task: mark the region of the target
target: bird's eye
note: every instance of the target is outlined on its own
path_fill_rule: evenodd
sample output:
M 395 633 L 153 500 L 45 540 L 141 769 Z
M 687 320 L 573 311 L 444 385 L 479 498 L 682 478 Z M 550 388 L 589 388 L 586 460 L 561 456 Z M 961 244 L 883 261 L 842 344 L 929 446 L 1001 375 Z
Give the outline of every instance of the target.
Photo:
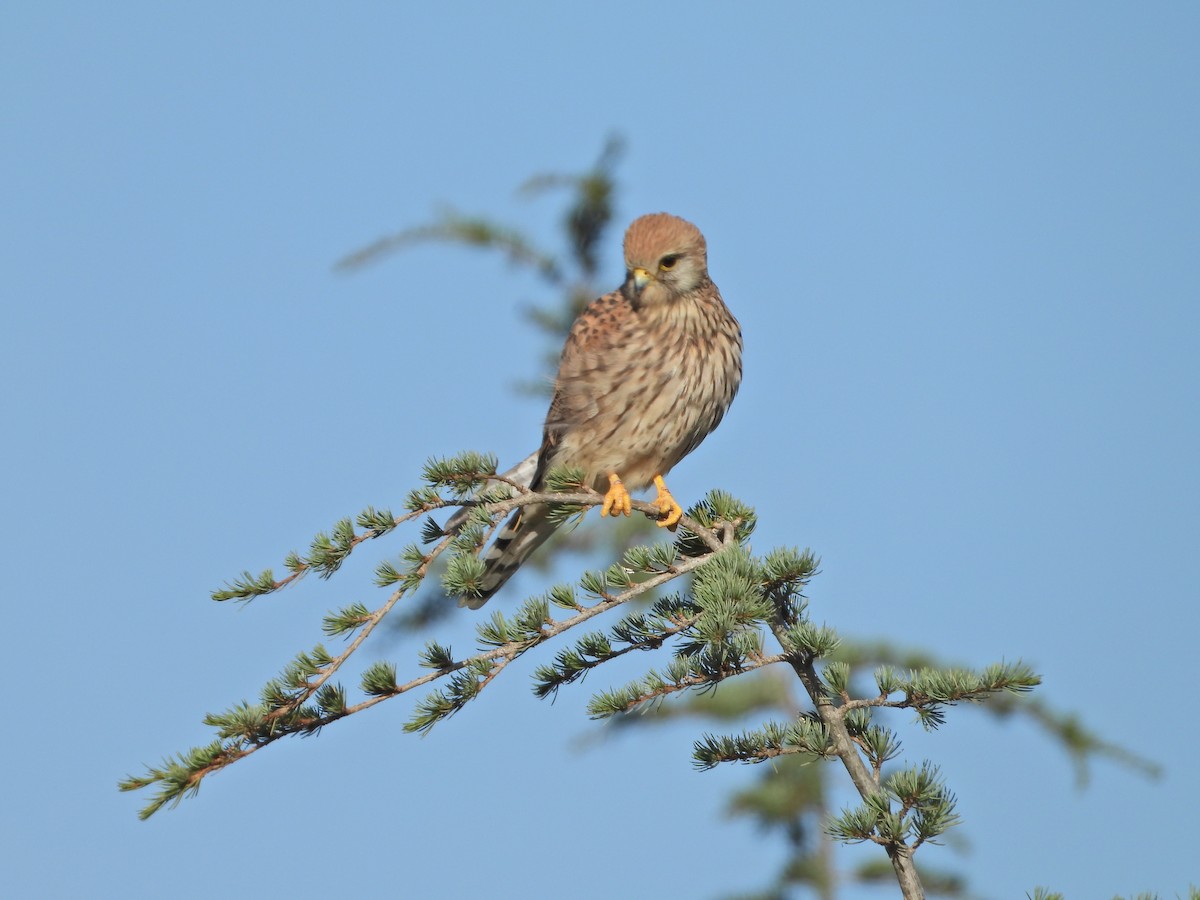
M 668 270 L 674 267 L 680 256 L 672 254 L 664 257 L 660 260 L 659 266 L 661 270 Z

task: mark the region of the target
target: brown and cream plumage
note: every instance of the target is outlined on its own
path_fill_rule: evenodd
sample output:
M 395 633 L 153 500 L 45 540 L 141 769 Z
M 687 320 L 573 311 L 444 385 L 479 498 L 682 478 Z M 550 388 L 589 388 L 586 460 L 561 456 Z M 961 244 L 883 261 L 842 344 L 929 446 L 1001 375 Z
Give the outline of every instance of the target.
M 706 241 L 694 224 L 665 213 L 641 216 L 630 225 L 623 244 L 627 274 L 622 287 L 593 301 L 576 319 L 564 346 L 540 448 L 529 484 L 535 490 L 543 490 L 545 474 L 553 467 L 576 467 L 586 471 L 586 483 L 606 495 L 601 515 L 629 513 L 629 492 L 656 485 L 661 526 L 674 526 L 683 512 L 662 481 L 664 476 L 719 424 L 741 384 L 741 331 L 707 272 Z M 545 506 L 529 506 L 515 512 L 486 555 L 480 595 L 462 597 L 459 604 L 479 609 L 556 529 Z

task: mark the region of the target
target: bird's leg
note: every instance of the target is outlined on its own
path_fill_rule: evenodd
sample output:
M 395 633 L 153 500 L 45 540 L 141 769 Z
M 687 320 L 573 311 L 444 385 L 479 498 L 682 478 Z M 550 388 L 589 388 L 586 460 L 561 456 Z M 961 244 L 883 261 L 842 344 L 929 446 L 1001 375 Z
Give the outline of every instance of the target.
M 623 514 L 627 516 L 631 515 L 631 497 L 616 473 L 609 473 L 610 488 L 606 493 L 601 510 L 601 517 L 609 515 L 617 516 Z
M 661 475 L 655 475 L 654 482 L 658 492 L 653 504 L 659 508 L 662 516 L 656 523 L 659 527 L 665 527 L 673 529 L 683 515 L 683 509 L 668 490 Z

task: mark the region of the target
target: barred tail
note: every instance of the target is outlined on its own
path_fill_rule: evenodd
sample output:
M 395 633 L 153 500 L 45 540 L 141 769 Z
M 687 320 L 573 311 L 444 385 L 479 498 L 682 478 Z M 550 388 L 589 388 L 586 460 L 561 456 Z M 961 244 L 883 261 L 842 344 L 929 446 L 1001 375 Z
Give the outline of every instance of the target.
M 476 609 L 482 607 L 507 581 L 532 553 L 556 531 L 557 525 L 549 519 L 549 511 L 546 506 L 538 505 L 517 510 L 501 530 L 484 558 L 485 570 L 481 583 L 481 592 L 479 596 L 464 596 L 459 598 L 458 605 Z

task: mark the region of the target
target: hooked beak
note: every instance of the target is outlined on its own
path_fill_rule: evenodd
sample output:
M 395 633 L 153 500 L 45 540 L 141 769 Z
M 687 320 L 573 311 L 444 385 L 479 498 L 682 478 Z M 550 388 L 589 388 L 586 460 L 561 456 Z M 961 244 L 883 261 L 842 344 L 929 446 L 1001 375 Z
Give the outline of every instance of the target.
M 639 293 L 652 279 L 651 274 L 646 269 L 639 267 L 632 269 L 632 274 L 635 287 Z

